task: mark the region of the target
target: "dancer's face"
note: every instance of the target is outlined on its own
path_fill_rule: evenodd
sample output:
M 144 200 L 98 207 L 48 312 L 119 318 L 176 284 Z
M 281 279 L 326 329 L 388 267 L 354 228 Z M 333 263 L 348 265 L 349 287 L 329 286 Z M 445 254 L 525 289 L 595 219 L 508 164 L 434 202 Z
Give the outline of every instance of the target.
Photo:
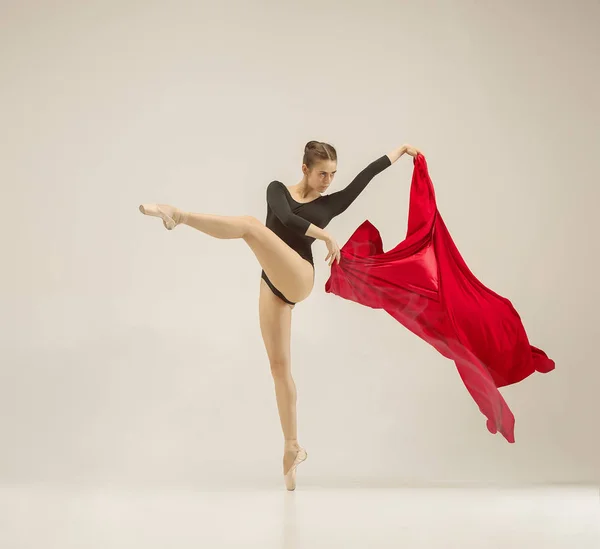
M 320 193 L 325 192 L 333 180 L 334 177 L 337 170 L 337 165 L 336 161 L 330 160 L 323 160 L 313 165 L 312 169 L 308 169 L 304 164 L 303 170 L 307 179 L 307 182 L 310 188 Z

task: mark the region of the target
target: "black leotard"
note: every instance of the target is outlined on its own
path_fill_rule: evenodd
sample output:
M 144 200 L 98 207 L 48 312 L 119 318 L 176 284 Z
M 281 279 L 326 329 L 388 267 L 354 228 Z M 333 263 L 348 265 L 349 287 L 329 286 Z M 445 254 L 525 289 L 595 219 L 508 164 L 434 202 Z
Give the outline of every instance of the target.
M 272 181 L 267 188 L 267 209 L 266 226 L 276 234 L 302 257 L 314 266 L 311 246 L 315 239 L 305 235 L 311 223 L 322 229 L 326 227 L 333 218 L 346 210 L 375 176 L 391 165 L 389 157 L 384 155 L 370 164 L 364 169 L 343 189 L 328 195 L 323 195 L 309 202 L 301 203 L 293 199 L 289 191 L 284 184 L 278 181 Z

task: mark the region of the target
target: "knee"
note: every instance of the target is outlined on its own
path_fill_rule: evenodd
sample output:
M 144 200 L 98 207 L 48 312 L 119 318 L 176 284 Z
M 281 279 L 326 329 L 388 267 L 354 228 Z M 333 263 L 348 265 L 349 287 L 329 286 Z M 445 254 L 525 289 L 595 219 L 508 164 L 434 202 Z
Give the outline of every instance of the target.
M 279 360 L 272 360 L 270 363 L 270 368 L 273 378 L 283 378 L 287 377 L 290 373 L 290 364 L 288 360 L 283 359 Z
M 260 229 L 263 225 L 263 223 L 259 221 L 256 217 L 248 215 L 241 217 L 244 227 L 244 236 L 250 236 L 256 233 L 256 231 Z

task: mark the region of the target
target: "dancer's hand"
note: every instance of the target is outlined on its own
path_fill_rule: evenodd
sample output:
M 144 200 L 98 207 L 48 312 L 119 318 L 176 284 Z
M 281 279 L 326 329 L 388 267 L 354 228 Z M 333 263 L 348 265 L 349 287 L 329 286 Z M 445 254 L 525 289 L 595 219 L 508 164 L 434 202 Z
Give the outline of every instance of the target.
M 415 157 L 419 154 L 423 153 L 418 149 L 410 145 L 404 145 L 405 150 L 406 154 L 411 155 L 409 156 Z
M 329 266 L 331 266 L 335 260 L 339 265 L 340 257 L 341 259 L 341 254 L 339 246 L 336 240 L 333 237 L 329 236 L 325 241 L 329 252 L 324 261 L 329 261 Z

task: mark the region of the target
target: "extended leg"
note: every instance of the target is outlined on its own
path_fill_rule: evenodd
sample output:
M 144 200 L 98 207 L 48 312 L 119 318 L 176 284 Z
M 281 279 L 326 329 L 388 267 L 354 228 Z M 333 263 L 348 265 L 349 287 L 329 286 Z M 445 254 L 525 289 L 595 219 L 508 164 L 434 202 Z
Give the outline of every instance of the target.
M 184 224 L 216 238 L 225 239 L 244 239 L 254 253 L 257 259 L 270 280 L 289 300 L 299 302 L 306 298 L 312 290 L 314 280 L 313 267 L 262 223 L 257 219 L 251 216 L 227 216 L 186 212 L 168 205 L 160 205 L 152 204 L 139 206 L 142 213 L 162 218 L 166 228 L 173 228 L 179 224 Z

